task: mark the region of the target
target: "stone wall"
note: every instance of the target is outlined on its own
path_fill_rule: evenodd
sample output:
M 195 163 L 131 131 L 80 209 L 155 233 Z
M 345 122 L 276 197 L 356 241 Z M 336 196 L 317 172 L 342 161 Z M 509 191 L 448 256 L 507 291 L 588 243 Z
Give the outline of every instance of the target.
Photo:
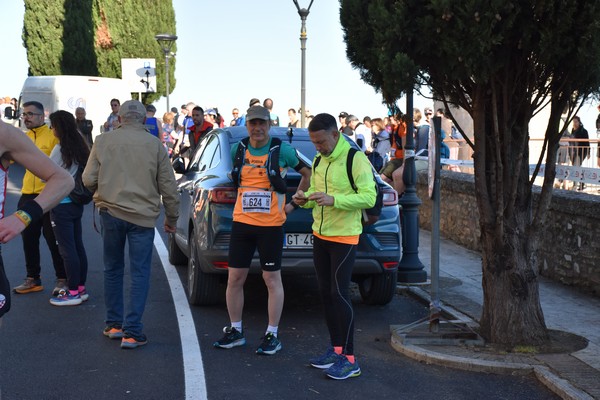
M 600 297 L 600 196 L 555 189 L 546 222 L 540 256 L 542 275 L 554 280 Z M 441 188 L 440 231 L 442 236 L 470 249 L 480 252 L 480 236 L 478 212 L 475 196 L 473 175 L 443 170 L 441 176 Z M 418 173 L 417 193 L 423 204 L 419 207 L 420 227 L 431 231 L 432 203 L 428 196 L 427 173 L 422 171 Z M 537 192 L 534 196 L 534 202 L 537 197 Z

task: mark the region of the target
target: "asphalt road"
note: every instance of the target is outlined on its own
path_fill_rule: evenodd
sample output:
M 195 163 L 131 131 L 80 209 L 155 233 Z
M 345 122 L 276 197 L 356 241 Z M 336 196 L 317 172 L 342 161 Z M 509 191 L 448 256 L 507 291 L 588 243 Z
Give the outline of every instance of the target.
M 398 295 L 388 306 L 366 306 L 356 296 L 356 355 L 363 371 L 362 377 L 341 381 L 328 380 L 322 372 L 308 366 L 307 360 L 327 346 L 327 333 L 313 277 L 288 277 L 284 280 L 286 299 L 280 330 L 283 350 L 274 356 L 259 356 L 254 353 L 266 326 L 266 290 L 260 279 L 252 279 L 247 283 L 244 320 L 248 345 L 228 350 L 214 349 L 212 343 L 221 336 L 221 329 L 228 321 L 225 305 L 187 309 L 186 302 L 181 303 L 182 291 L 180 281 L 175 283 L 175 294 L 170 290 L 178 276 L 185 283 L 185 267 L 166 265 L 166 274 L 161 261 L 162 249 L 158 246 L 154 256 L 151 289 L 144 318 L 145 328 L 149 341 L 147 346 L 133 350 L 121 350 L 118 341 L 111 341 L 102 335 L 104 313 L 103 296 L 101 236 L 93 230 L 92 205 L 87 205 L 84 217 L 84 239 L 89 260 L 88 289 L 91 299 L 78 307 L 53 307 L 48 301 L 54 282 L 54 275 L 46 245 L 42 238 L 42 279 L 46 289 L 42 292 L 13 296 L 13 309 L 4 319 L 0 332 L 0 400 L 57 399 L 211 399 L 482 399 L 550 399 L 558 398 L 531 377 L 512 377 L 460 371 L 418 363 L 395 352 L 390 345 L 389 325 L 410 323 L 426 315 L 426 307 L 415 299 Z M 11 284 L 15 287 L 25 276 L 21 239 L 17 238 L 2 247 L 2 254 Z M 6 211 L 15 211 L 23 169 L 12 165 Z M 189 354 L 200 351 L 202 363 L 189 363 Z M 182 334 L 187 354 L 182 354 Z M 189 321 L 183 321 L 187 312 L 191 317 Z

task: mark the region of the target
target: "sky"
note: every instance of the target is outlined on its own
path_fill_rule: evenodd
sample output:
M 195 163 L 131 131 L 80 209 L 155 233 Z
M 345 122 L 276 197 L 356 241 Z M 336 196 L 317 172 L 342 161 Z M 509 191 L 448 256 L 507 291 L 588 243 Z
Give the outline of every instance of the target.
M 191 101 L 205 108 L 217 107 L 228 122 L 231 117 L 231 111 L 235 106 L 244 113 L 251 98 L 273 98 L 274 112 L 279 115 L 282 123 L 287 123 L 287 109 L 301 107 L 301 64 L 300 35 L 301 21 L 293 0 L 215 0 L 211 1 L 173 0 L 177 32 L 168 32 L 178 35 L 176 55 L 175 86 L 169 98 L 170 107 L 178 107 Z M 387 115 L 387 108 L 381 104 L 381 96 L 361 80 L 358 70 L 353 69 L 346 57 L 342 30 L 339 20 L 339 2 L 332 0 L 314 0 L 306 24 L 307 35 L 306 50 L 306 107 L 311 114 L 327 112 L 336 116 L 342 111 L 357 115 L 361 120 L 363 116 L 380 117 Z M 24 9 L 23 0 L 1 0 L 0 24 L 3 28 L 3 52 L 11 56 L 0 64 L 0 96 L 18 97 L 27 74 L 28 65 L 21 38 Z M 167 109 L 164 96 L 156 105 L 160 116 Z M 431 100 L 415 99 L 415 107 L 432 106 Z M 300 7 L 308 7 L 310 0 L 298 0 Z M 400 101 L 400 108 L 405 111 L 405 102 Z M 107 114 L 111 110 L 107 103 Z
M 176 17 L 176 29 L 177 41 L 175 75 L 176 83 L 171 82 L 170 106 L 178 107 L 191 101 L 207 109 L 217 107 L 227 122 L 231 117 L 231 111 L 235 106 L 244 113 L 251 98 L 273 98 L 275 111 L 283 125 L 287 122 L 287 109 L 301 107 L 301 66 L 300 35 L 301 21 L 293 0 L 173 0 Z M 352 67 L 346 56 L 342 30 L 339 20 L 339 2 L 334 0 L 314 0 L 306 24 L 307 35 L 306 50 L 306 107 L 311 114 L 326 112 L 336 116 L 342 111 L 357 115 L 360 119 L 367 115 L 373 118 L 387 116 L 387 108 L 381 104 L 381 96 L 361 80 L 359 72 Z M 23 0 L 1 0 L 0 24 L 3 28 L 2 48 L 5 57 L 0 66 L 0 96 L 18 97 L 27 74 L 28 64 L 21 38 L 24 9 Z M 595 137 L 596 105 L 588 104 L 580 112 L 584 124 L 590 133 L 590 137 Z M 431 100 L 415 95 L 414 106 L 421 109 L 434 106 Z M 167 110 L 164 96 L 156 105 L 159 117 Z M 308 7 L 310 0 L 298 0 L 301 7 Z M 398 102 L 401 110 L 406 111 L 405 98 Z M 108 103 L 105 111 L 111 112 Z

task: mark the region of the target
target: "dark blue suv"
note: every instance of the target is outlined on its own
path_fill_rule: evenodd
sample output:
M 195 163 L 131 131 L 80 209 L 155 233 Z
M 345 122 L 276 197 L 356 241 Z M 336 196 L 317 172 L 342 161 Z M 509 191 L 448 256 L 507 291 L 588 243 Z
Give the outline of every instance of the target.
M 214 304 L 223 301 L 226 286 L 232 214 L 237 193 L 229 176 L 232 166 L 230 150 L 232 145 L 248 135 L 245 126 L 212 130 L 202 140 L 186 166 L 180 158 L 173 163 L 176 173 L 183 175 L 178 180 L 178 190 L 181 195 L 180 211 L 176 234 L 169 234 L 169 261 L 175 265 L 188 264 L 188 298 L 190 303 L 198 305 Z M 377 176 L 378 183 L 384 195 L 384 206 L 381 216 L 375 224 L 365 227 L 359 242 L 352 280 L 358 284 L 361 296 L 365 303 L 382 305 L 390 302 L 394 295 L 397 277 L 397 269 L 401 254 L 401 234 L 396 191 Z M 312 211 L 299 208 L 288 215 L 284 226 L 285 236 L 282 265 L 282 274 L 314 274 L 312 251 Z M 269 134 L 288 142 L 297 152 L 310 166 L 316 152 L 306 129 L 272 127 Z M 300 179 L 300 174 L 291 169 L 287 173 L 288 201 L 295 192 Z M 255 254 L 249 273 L 260 273 L 259 261 Z M 355 148 L 353 140 L 348 139 Z

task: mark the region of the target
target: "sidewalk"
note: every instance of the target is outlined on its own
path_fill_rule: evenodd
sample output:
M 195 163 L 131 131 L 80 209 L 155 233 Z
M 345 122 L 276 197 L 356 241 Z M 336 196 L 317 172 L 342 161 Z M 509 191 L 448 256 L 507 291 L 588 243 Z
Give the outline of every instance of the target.
M 537 354 L 521 354 L 513 353 L 504 355 L 486 354 L 474 348 L 461 345 L 405 344 L 397 327 L 392 327 L 392 346 L 398 351 L 410 357 L 424 362 L 456 368 L 497 373 L 525 374 L 534 373 L 540 381 L 564 399 L 600 399 L 600 299 L 580 292 L 540 276 L 540 298 L 547 327 L 552 330 L 568 332 L 581 336 L 589 341 L 587 348 L 571 353 Z M 483 300 L 481 262 L 480 254 L 469 250 L 442 238 L 440 245 L 440 264 L 439 295 L 444 311 L 471 326 L 480 318 Z M 420 230 L 419 257 L 430 277 L 431 239 L 430 231 Z M 429 285 L 398 285 L 400 289 L 430 302 Z

